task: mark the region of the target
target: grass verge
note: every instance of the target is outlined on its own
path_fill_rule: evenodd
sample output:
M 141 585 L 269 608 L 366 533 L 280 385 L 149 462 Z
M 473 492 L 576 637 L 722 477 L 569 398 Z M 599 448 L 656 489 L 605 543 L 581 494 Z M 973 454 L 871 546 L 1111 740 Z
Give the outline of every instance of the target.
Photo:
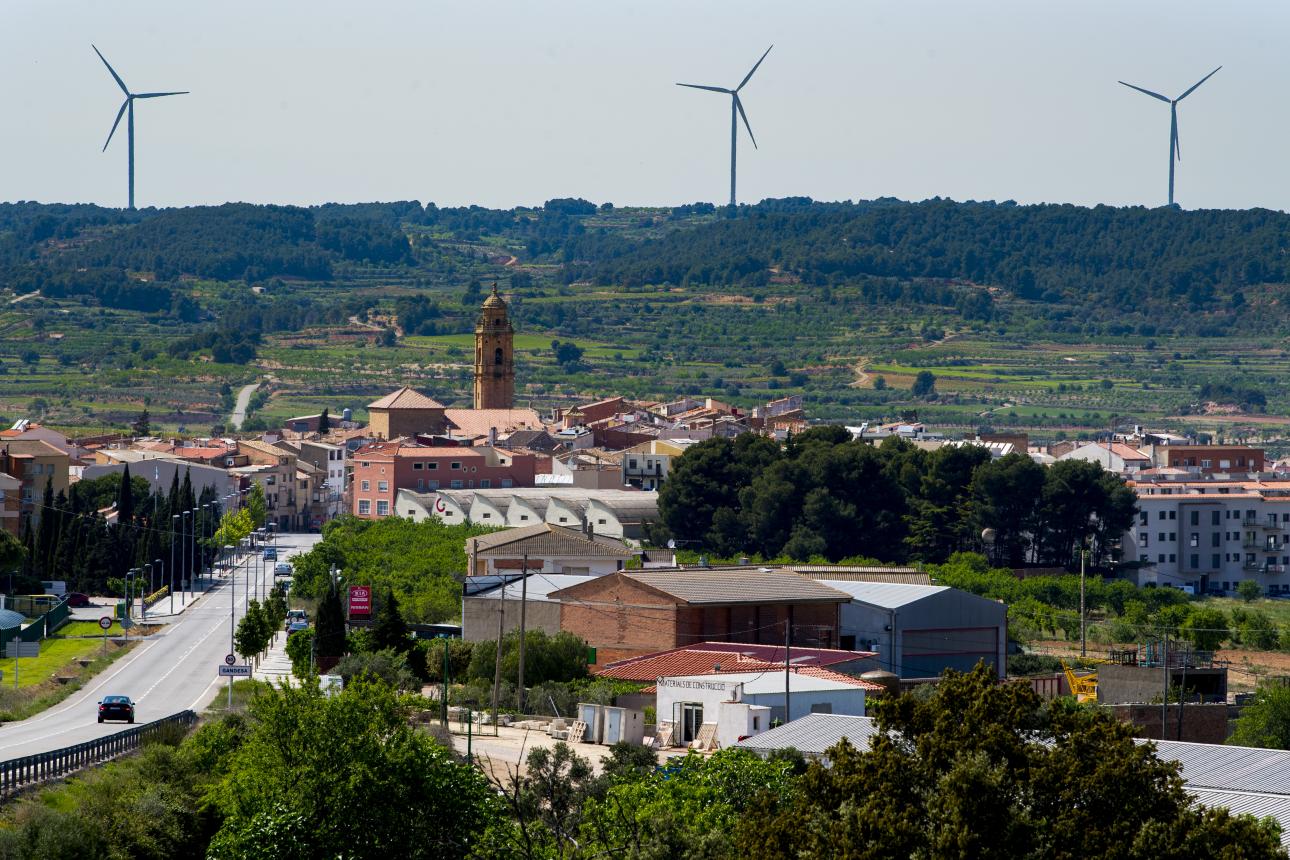
M 59 703 L 84 686 L 86 682 L 108 667 L 137 643 L 131 642 L 123 645 L 109 640 L 107 652 L 103 653 L 101 643 L 90 640 L 46 640 L 46 646 L 52 648 L 57 644 L 65 647 L 59 650 L 66 655 L 68 646 L 89 647 L 61 664 L 62 671 L 57 674 L 66 680 L 56 680 L 52 674 L 37 675 L 34 665 L 29 671 L 28 664 L 37 664 L 45 657 L 45 647 L 40 658 L 23 659 L 19 672 L 19 685 L 15 688 L 11 683 L 0 685 L 0 722 L 13 722 L 28 718 Z M 31 672 L 31 684 L 24 683 L 23 672 Z M 83 667 L 78 661 L 83 658 L 91 661 Z M 13 662 L 0 660 L 0 666 Z

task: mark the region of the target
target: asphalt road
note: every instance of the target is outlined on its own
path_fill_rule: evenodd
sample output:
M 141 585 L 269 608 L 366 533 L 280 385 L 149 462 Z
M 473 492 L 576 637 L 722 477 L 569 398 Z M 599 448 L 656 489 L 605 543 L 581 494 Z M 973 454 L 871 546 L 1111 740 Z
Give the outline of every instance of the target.
M 136 724 L 149 722 L 188 709 L 203 709 L 229 682 L 217 676 L 218 666 L 230 651 L 230 607 L 234 604 L 238 621 L 246 611 L 248 577 L 254 583 L 260 562 L 251 556 L 238 566 L 233 579 L 225 577 L 156 636 L 142 643 L 61 703 L 27 720 L 0 725 L 0 761 L 60 748 L 122 730 L 124 723 L 97 723 L 97 703 L 104 695 L 127 695 L 136 701 Z M 308 549 L 320 539 L 320 535 L 284 534 L 278 536 L 280 562 Z M 266 562 L 264 582 L 271 583 L 273 562 Z

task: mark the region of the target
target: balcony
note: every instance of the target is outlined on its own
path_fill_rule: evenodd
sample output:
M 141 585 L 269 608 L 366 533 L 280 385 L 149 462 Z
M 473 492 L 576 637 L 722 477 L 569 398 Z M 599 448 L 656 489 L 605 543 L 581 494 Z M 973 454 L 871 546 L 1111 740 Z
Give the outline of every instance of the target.
M 1281 523 L 1271 519 L 1261 522 L 1260 526 L 1266 531 L 1275 531 L 1279 532 L 1284 529 L 1284 525 Z
M 1286 565 L 1269 563 L 1260 568 L 1260 571 L 1267 574 L 1284 574 L 1286 571 Z

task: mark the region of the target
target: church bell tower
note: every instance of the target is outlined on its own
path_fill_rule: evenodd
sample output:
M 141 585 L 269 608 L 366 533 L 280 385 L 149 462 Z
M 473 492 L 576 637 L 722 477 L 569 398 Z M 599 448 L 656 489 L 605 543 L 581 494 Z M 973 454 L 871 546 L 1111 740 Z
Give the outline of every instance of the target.
M 483 303 L 476 327 L 475 361 L 473 403 L 475 409 L 513 409 L 514 381 L 513 327 L 507 317 L 507 305 L 498 292 L 495 282 L 491 294 Z

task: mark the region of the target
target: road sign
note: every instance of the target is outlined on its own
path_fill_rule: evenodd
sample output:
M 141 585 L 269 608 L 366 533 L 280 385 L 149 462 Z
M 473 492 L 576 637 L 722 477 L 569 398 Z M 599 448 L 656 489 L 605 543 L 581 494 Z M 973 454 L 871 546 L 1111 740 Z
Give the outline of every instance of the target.
M 224 677 L 250 677 L 252 673 L 250 665 L 222 665 L 217 668 L 219 668 L 219 676 Z
M 135 622 L 130 618 L 124 617 L 119 620 L 120 626 L 124 629 L 128 629 L 133 626 L 135 626 Z
M 235 655 L 230 653 L 224 659 L 224 663 L 229 666 L 235 665 L 237 661 Z
M 113 619 L 108 616 L 102 616 L 98 622 L 99 626 L 104 630 L 110 629 L 113 624 Z
M 40 642 L 32 642 L 12 641 L 5 648 L 4 656 L 7 658 L 12 658 L 16 657 L 25 658 L 39 657 L 40 653 Z
M 370 617 L 371 611 L 371 590 L 369 586 L 349 586 L 349 617 Z

